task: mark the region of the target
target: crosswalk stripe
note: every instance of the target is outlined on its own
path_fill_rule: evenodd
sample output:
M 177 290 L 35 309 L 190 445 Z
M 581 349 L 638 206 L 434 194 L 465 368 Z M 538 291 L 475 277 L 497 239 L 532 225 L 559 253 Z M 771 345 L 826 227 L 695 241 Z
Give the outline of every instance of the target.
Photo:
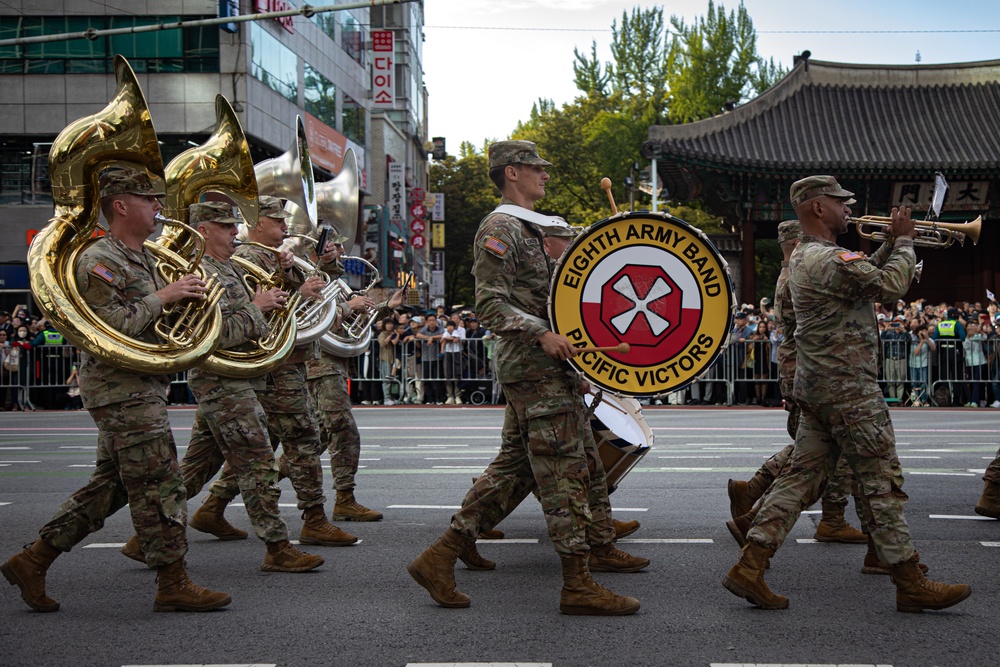
M 953 515 L 931 514 L 928 518 L 933 519 L 962 520 L 995 521 L 995 519 L 977 515 Z

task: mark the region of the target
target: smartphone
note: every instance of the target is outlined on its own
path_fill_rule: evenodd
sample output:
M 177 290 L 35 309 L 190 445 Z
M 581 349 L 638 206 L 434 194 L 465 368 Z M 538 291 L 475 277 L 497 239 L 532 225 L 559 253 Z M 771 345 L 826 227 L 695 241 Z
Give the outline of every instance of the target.
M 324 254 L 327 242 L 330 236 L 331 228 L 327 226 L 322 226 L 318 242 L 316 248 L 316 253 L 318 257 Z

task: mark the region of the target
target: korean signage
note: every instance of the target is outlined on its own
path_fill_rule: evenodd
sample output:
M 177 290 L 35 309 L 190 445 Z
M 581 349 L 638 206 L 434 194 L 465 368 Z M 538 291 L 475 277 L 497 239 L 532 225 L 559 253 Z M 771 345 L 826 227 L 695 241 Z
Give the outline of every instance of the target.
M 239 7 L 239 0 L 219 0 L 219 18 L 240 16 Z M 233 22 L 221 24 L 221 29 L 230 33 L 238 33 L 239 29 L 237 23 Z
M 949 188 L 941 210 L 984 210 L 988 208 L 988 181 L 974 181 L 964 180 L 949 183 Z M 898 182 L 894 183 L 891 207 L 905 206 L 914 207 L 925 210 L 929 205 L 934 185 L 934 181 Z
M 434 197 L 434 201 L 431 205 L 431 219 L 435 222 L 444 222 L 445 218 L 444 201 L 444 193 L 430 193 L 429 197 Z
M 432 223 L 431 238 L 431 247 L 435 249 L 445 249 L 445 223 Z
M 287 0 L 255 0 L 255 10 L 257 13 L 280 12 L 296 9 L 295 5 Z M 279 17 L 274 19 L 282 25 L 289 33 L 294 33 L 293 16 L 289 16 Z
M 373 56 L 372 82 L 373 108 L 393 108 L 395 103 L 394 96 L 394 33 L 390 30 L 376 30 L 371 32 Z
M 343 165 L 343 161 L 347 143 L 347 138 L 309 113 L 305 113 L 305 127 L 310 156 L 313 162 L 333 173 L 339 173 Z
M 390 221 L 401 224 L 406 215 L 405 189 L 404 186 L 404 167 L 403 163 L 397 162 L 393 162 L 388 165 L 389 171 L 387 202 Z
M 426 241 L 424 236 L 420 234 L 414 234 L 410 240 L 412 246 L 416 249 L 421 249 L 425 247 Z

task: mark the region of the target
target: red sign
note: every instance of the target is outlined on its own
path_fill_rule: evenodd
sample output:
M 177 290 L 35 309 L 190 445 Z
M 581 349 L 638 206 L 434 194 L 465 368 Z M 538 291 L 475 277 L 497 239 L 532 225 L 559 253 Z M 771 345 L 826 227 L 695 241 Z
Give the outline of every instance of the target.
M 425 197 L 425 191 L 420 188 L 412 188 L 409 192 L 409 198 L 412 203 L 422 203 Z
M 412 246 L 417 249 L 422 249 L 425 245 L 426 241 L 424 236 L 420 234 L 416 234 L 411 237 L 410 241 Z
M 255 0 L 256 13 L 281 12 L 297 9 L 286 0 Z M 274 18 L 289 32 L 294 34 L 293 16 L 288 16 Z
M 426 217 L 426 209 L 422 203 L 416 203 L 411 205 L 410 210 L 411 215 L 415 218 L 422 219 Z
M 413 233 L 418 234 L 422 234 L 426 230 L 426 226 L 425 222 L 419 219 L 414 219 L 410 225 L 410 229 Z
M 373 56 L 372 61 L 372 92 L 373 106 L 377 108 L 392 108 L 394 104 L 394 65 L 393 61 L 394 51 L 394 35 L 391 30 L 377 31 L 371 31 Z

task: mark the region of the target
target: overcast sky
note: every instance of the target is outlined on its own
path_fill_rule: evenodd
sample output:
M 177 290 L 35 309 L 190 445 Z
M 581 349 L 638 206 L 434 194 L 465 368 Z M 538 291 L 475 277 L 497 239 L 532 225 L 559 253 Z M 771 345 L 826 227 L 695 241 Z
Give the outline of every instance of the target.
M 669 3 L 638 0 L 425 0 L 426 21 L 424 51 L 425 82 L 429 92 L 429 125 L 431 136 L 445 136 L 449 153 L 456 154 L 463 139 L 481 147 L 485 139 L 506 139 L 519 121 L 527 119 L 533 103 L 540 97 L 552 99 L 560 105 L 576 97 L 572 68 L 574 47 L 587 54 L 596 39 L 600 60 L 610 60 L 610 23 L 635 7 L 663 6 L 668 26 L 670 14 L 682 17 L 689 23 L 706 12 L 708 0 L 675 0 Z M 897 64 L 914 63 L 918 50 L 923 64 L 1000 59 L 1000 1 L 994 0 L 843 0 L 836 2 L 813 0 L 747 0 L 743 1 L 758 33 L 758 53 L 791 69 L 793 55 L 809 49 L 814 59 L 841 62 Z M 728 11 L 738 7 L 738 2 L 722 2 Z

